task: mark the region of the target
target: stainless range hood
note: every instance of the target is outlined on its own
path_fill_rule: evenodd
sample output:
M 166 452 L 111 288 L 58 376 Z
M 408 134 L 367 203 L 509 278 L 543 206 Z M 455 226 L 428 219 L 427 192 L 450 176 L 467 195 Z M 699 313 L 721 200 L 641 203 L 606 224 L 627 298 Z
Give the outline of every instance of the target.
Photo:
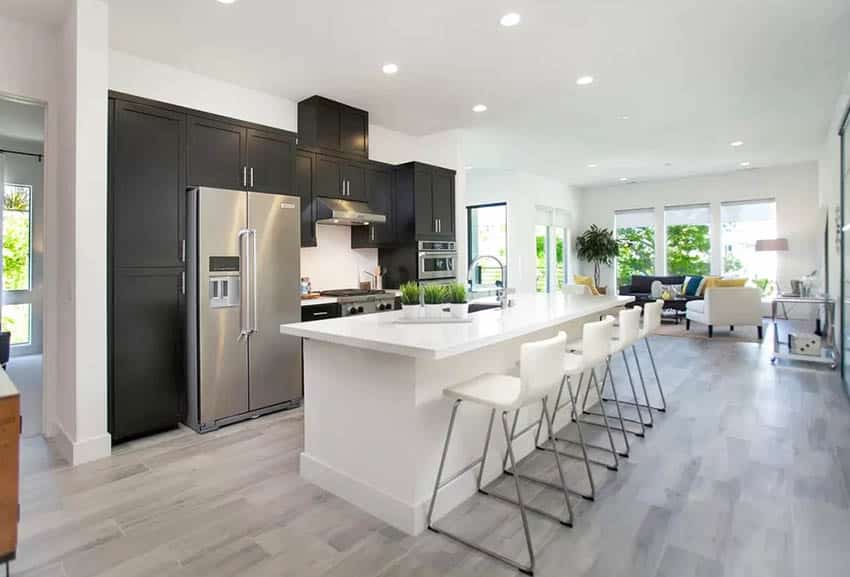
M 316 201 L 317 207 L 316 223 L 344 226 L 354 226 L 386 223 L 386 215 L 374 213 L 366 203 L 354 201 L 319 197 Z

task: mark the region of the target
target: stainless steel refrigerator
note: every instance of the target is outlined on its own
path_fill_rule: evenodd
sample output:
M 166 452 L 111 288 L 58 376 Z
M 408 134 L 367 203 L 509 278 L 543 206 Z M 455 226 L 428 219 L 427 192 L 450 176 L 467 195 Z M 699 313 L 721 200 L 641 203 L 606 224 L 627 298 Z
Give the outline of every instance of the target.
M 199 432 L 209 431 L 233 422 L 298 405 L 302 397 L 301 343 L 299 338 L 280 335 L 280 324 L 300 321 L 300 200 L 296 197 L 236 190 L 196 188 L 189 191 L 187 205 L 187 327 L 188 381 L 186 423 Z

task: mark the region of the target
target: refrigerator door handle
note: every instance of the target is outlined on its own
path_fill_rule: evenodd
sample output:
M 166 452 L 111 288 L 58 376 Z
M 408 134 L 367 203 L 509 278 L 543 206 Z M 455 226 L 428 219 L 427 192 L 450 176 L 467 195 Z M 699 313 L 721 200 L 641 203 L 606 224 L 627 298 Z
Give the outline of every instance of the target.
M 251 229 L 249 234 L 252 240 L 252 255 L 251 259 L 252 287 L 252 302 L 251 307 L 252 321 L 252 325 L 248 332 L 248 335 L 258 333 L 258 275 L 257 252 L 257 233 L 256 229 Z
M 247 290 L 247 285 L 251 272 L 251 265 L 249 257 L 249 245 L 248 240 L 252 231 L 245 229 L 241 229 L 238 234 L 240 266 L 241 283 L 245 289 L 240 290 L 240 333 L 236 340 L 238 342 L 247 337 L 251 333 L 248 328 L 249 316 L 249 301 L 246 297 Z

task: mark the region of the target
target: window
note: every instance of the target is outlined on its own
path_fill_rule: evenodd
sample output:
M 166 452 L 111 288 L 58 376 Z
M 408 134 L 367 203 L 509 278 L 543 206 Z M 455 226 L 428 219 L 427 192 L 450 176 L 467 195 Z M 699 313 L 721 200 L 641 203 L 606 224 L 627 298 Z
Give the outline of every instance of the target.
M 4 184 L 3 236 L 3 291 L 8 292 L 28 292 L 32 289 L 31 276 L 32 263 L 31 228 L 32 222 L 31 199 L 32 190 L 30 186 L 13 184 Z M 8 304 L 3 307 L 2 328 L 11 332 L 13 345 L 30 344 L 31 304 Z
M 753 280 L 766 294 L 772 291 L 776 278 L 776 252 L 755 252 L 756 241 L 763 239 L 772 239 L 776 237 L 776 205 L 774 200 L 758 201 L 730 202 L 721 204 L 722 259 L 723 274 L 747 278 Z
M 537 208 L 537 219 L 538 223 L 535 227 L 536 267 L 536 292 L 552 292 L 561 289 L 567 281 L 568 275 L 568 249 L 567 240 L 568 236 L 566 227 L 567 215 L 564 211 L 545 208 Z
M 621 286 L 630 284 L 632 275 L 653 275 L 655 271 L 655 214 L 653 209 L 637 209 L 639 210 L 619 211 L 615 213 L 615 235 L 620 244 L 620 251 L 616 262 L 617 270 L 617 285 Z
M 668 274 L 683 275 L 709 275 L 711 267 L 711 245 L 710 234 L 711 212 L 709 205 L 693 205 L 687 206 L 665 207 L 666 246 L 666 265 Z
M 468 207 L 468 253 L 469 263 L 480 255 L 491 255 L 499 258 L 507 267 L 507 208 L 505 203 Z M 474 274 L 475 285 L 494 285 L 498 282 L 503 282 L 501 270 L 494 261 L 488 259 L 477 264 Z

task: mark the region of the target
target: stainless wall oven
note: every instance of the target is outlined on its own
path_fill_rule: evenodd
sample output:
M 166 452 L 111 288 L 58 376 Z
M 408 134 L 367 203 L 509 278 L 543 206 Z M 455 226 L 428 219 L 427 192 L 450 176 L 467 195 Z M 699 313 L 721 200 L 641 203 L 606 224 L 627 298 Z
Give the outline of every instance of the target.
M 457 256 L 456 243 L 452 241 L 418 241 L 418 279 L 421 281 L 425 280 L 454 279 L 456 275 Z

